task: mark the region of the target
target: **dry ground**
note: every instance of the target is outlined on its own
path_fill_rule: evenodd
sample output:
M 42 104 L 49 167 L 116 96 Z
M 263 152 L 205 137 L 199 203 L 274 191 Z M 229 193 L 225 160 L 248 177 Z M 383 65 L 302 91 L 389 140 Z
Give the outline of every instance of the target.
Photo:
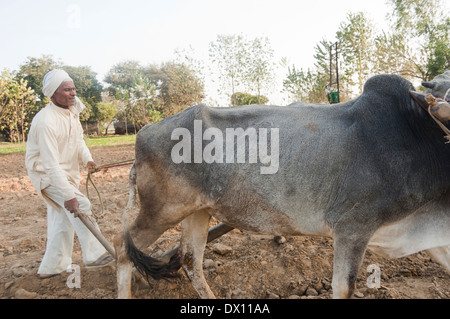
M 233 230 L 207 247 L 205 255 L 205 276 L 217 298 L 247 299 L 286 298 L 328 299 L 333 295 L 330 286 L 332 272 L 333 240 L 325 238 L 288 237 L 283 244 L 277 244 L 272 237 Z M 46 209 L 30 183 L 25 170 L 23 153 L 0 156 L 0 299 L 27 298 L 44 299 L 115 298 L 117 293 L 115 284 L 116 280 L 114 267 L 88 270 L 82 265 L 80 249 L 76 239 L 73 262 L 81 267 L 81 288 L 69 288 L 66 282 L 70 274 L 65 274 L 45 280 L 38 279 L 36 273 L 45 248 L 46 236 Z M 420 253 L 397 260 L 386 259 L 367 252 L 358 278 L 355 298 L 368 299 L 448 299 L 450 295 L 450 277 L 439 264 L 432 261 L 426 253 Z M 95 174 L 94 180 L 104 198 L 105 210 L 98 222 L 106 238 L 112 242 L 113 237 L 121 230 L 121 215 L 128 198 L 128 167 L 112 168 L 107 174 Z M 180 278 L 174 281 L 152 281 L 150 285 L 138 280 L 133 287 L 134 298 L 198 298 L 183 273 Z M 133 146 L 91 148 L 96 163 L 103 164 L 134 158 Z M 179 226 L 166 232 L 148 251 L 157 256 L 177 243 L 179 238 Z M 377 264 L 381 270 L 381 289 L 368 289 L 366 283 L 369 275 L 366 271 L 369 264 Z M 90 188 L 94 208 L 98 212 L 99 206 L 95 192 Z M 80 189 L 85 190 L 85 171 Z

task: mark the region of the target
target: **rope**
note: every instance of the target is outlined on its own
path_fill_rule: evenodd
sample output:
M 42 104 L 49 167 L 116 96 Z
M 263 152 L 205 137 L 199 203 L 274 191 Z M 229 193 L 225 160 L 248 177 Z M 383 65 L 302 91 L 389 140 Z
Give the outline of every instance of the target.
M 86 194 L 89 200 L 91 201 L 91 199 L 89 193 L 89 182 L 91 183 L 95 190 L 99 198 L 101 209 L 101 215 L 103 215 L 104 211 L 104 206 L 102 198 L 100 193 L 98 189 L 93 181 L 91 177 L 91 175 L 100 171 L 102 171 L 106 172 L 110 168 L 128 165 L 130 165 L 134 163 L 134 159 L 130 159 L 132 160 L 128 160 L 117 162 L 112 163 L 99 166 L 93 170 L 89 171 L 87 175 L 86 184 Z M 97 219 L 99 218 L 98 217 L 92 209 L 92 215 Z
M 127 160 L 113 163 L 107 164 L 100 166 L 91 172 L 94 173 L 102 170 L 106 171 L 109 168 L 121 166 L 129 165 L 133 164 L 134 160 L 135 159 L 129 159 L 131 160 Z
M 448 103 L 446 103 L 447 95 L 449 94 L 450 90 L 449 88 L 446 93 L 443 99 L 434 97 L 433 95 L 429 94 L 425 97 L 426 102 L 429 104 L 428 108 L 428 112 L 429 114 L 432 118 L 440 127 L 446 135 L 446 136 L 443 137 L 448 141 L 444 144 L 446 144 L 450 143 L 450 130 L 445 126 L 444 126 L 438 118 L 432 114 L 431 109 L 431 107 L 433 107 L 439 104 L 448 105 Z
M 431 106 L 428 107 L 428 112 L 433 119 L 440 127 L 446 135 L 443 137 L 448 140 L 444 143 L 446 144 L 450 143 L 450 130 L 446 127 L 432 114 L 431 110 Z

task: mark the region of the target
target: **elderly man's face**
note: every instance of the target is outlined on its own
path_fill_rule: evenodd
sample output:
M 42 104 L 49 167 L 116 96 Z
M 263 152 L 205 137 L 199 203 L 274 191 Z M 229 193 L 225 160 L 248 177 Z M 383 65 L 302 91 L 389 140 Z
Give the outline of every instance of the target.
M 75 87 L 73 82 L 63 82 L 58 88 L 53 95 L 51 99 L 54 104 L 58 106 L 66 109 L 75 104 L 75 98 L 76 94 Z

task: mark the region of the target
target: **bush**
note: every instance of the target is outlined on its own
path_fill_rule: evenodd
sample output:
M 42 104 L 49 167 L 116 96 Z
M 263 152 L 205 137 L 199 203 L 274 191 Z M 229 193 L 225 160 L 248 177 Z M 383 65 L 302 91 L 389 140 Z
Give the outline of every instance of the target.
M 264 104 L 268 102 L 268 98 L 264 96 L 260 96 L 252 95 L 248 93 L 239 92 L 235 92 L 231 97 L 231 102 L 232 106 L 245 105 L 260 104 Z

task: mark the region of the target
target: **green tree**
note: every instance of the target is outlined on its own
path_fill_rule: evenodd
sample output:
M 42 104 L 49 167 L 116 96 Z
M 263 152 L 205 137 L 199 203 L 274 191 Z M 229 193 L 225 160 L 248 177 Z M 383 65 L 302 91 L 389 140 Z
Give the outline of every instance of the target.
M 218 35 L 216 41 L 210 43 L 209 50 L 210 59 L 214 67 L 221 85 L 218 93 L 231 96 L 239 90 L 252 92 L 261 97 L 263 92 L 271 87 L 274 79 L 274 73 L 273 50 L 267 37 L 256 38 L 250 41 L 242 35 Z
M 219 93 L 230 96 L 234 94 L 242 83 L 245 63 L 245 58 L 247 54 L 245 40 L 244 36 L 240 35 L 218 35 L 216 41 L 209 43 L 209 55 L 212 63 L 215 68 L 215 73 L 217 73 L 223 89 L 219 89 Z
M 0 77 L 0 123 L 5 118 L 8 112 L 8 108 L 10 88 L 11 84 L 10 84 L 14 77 L 13 76 L 8 69 L 4 69 L 1 74 Z
M 445 69 L 450 68 L 450 43 L 449 39 L 450 19 L 448 12 L 441 9 L 445 7 L 440 0 L 389 0 L 388 2 L 392 7 L 392 13 L 389 18 L 392 25 L 392 30 L 390 37 L 398 39 L 402 39 L 406 42 L 398 50 L 394 45 L 390 49 L 385 51 L 394 56 L 405 64 L 414 65 L 409 71 L 409 77 L 419 78 L 425 82 L 444 72 Z M 417 52 L 414 54 L 409 54 L 405 56 L 402 52 L 412 52 Z
M 375 46 L 374 59 L 375 57 L 374 73 L 378 74 L 382 73 L 391 74 L 397 74 L 411 80 L 416 77 L 417 71 L 414 55 L 414 52 L 408 42 L 409 42 L 408 38 L 398 33 L 388 32 L 384 31 L 375 38 Z
M 132 60 L 121 62 L 112 67 L 105 76 L 104 81 L 110 85 L 108 88 L 109 93 L 113 96 L 116 96 L 116 94 L 121 94 L 120 90 L 126 90 L 134 88 L 136 86 L 136 82 L 141 78 L 145 76 L 144 73 L 144 69 L 139 62 Z
M 78 97 L 85 106 L 85 109 L 81 112 L 79 116 L 80 122 L 84 122 L 93 121 L 96 119 L 96 108 L 94 107 L 89 103 L 85 101 L 83 97 Z
M 283 82 L 283 90 L 289 94 L 291 102 L 318 103 L 326 103 L 327 99 L 326 100 L 325 88 L 327 85 L 328 81 L 325 74 L 319 72 L 315 72 L 310 70 L 304 71 L 303 69 L 297 70 L 294 64 L 293 66 L 288 68 L 288 73 L 286 78 Z
M 234 106 L 246 105 L 263 104 L 267 103 L 269 101 L 267 97 L 258 95 L 254 95 L 247 93 L 239 92 L 235 92 L 231 97 L 231 105 Z
M 0 80 L 0 129 L 5 136 L 12 142 L 18 142 L 25 141 L 27 132 L 30 125 L 29 114 L 34 108 L 36 101 L 36 96 L 33 90 L 28 85 L 27 81 L 11 74 L 7 69 L 2 74 Z
M 114 120 L 118 112 L 117 106 L 113 103 L 98 103 L 97 106 L 97 112 L 96 117 L 99 122 L 100 126 L 104 128 L 105 129 L 104 134 L 106 136 L 108 132 L 108 128 Z
M 323 39 L 315 46 L 314 51 L 314 57 L 315 61 L 314 65 L 316 69 L 319 73 L 325 74 L 329 74 L 330 72 L 330 45 L 332 45 L 332 43 L 324 39 Z
M 201 101 L 204 97 L 204 86 L 202 81 L 196 76 L 194 71 L 186 65 L 174 62 L 167 62 L 160 65 L 150 65 L 146 67 L 142 67 L 138 62 L 132 61 L 127 61 L 113 67 L 104 80 L 110 84 L 109 90 L 118 99 L 122 101 L 123 105 L 119 115 L 127 120 L 131 117 L 138 122 L 144 123 L 146 121 L 153 121 L 158 120 L 162 113 L 165 116 L 175 114 L 190 106 Z
M 28 57 L 26 62 L 20 66 L 17 76 L 27 81 L 29 87 L 34 90 L 34 91 L 40 100 L 38 104 L 40 108 L 49 102 L 49 99 L 45 97 L 42 91 L 42 87 L 43 79 L 46 73 L 53 69 L 62 68 L 62 63 L 54 60 L 52 55 L 43 55 L 40 57 Z
M 77 96 L 87 103 L 91 105 L 95 105 L 102 101 L 101 95 L 103 88 L 99 81 L 97 79 L 97 74 L 91 70 L 90 66 L 80 66 L 76 67 L 72 66 L 63 66 L 62 68 L 68 73 L 73 80 L 76 88 Z
M 358 89 L 358 94 L 362 94 L 364 82 L 372 75 L 373 65 L 374 30 L 374 26 L 367 18 L 363 12 L 357 13 L 348 13 L 346 21 L 341 24 L 336 34 L 339 43 L 340 51 L 342 75 L 341 82 L 349 87 L 356 86 Z
M 185 65 L 172 62 L 162 64 L 161 69 L 161 77 L 157 79 L 159 84 L 159 93 L 160 104 L 162 107 L 162 111 L 166 116 L 178 113 L 188 107 L 200 102 L 204 97 L 204 85 L 191 69 Z
M 128 123 L 133 123 L 135 130 L 138 129 L 146 124 L 151 122 L 150 115 L 153 114 L 155 102 L 155 87 L 148 79 L 144 78 L 140 75 L 135 76 L 135 82 L 133 87 L 126 89 L 121 87 L 116 96 L 122 102 L 123 108 L 119 108 L 118 119 L 124 120 L 127 127 L 128 127 Z
M 119 63 L 113 66 L 109 71 L 105 77 L 105 81 L 111 85 L 108 88 L 109 94 L 113 96 L 118 102 L 117 112 L 116 116 L 118 120 L 125 122 L 126 132 L 127 134 L 128 123 L 133 123 L 135 127 L 144 125 L 150 122 L 149 114 L 154 111 L 156 103 L 156 88 L 152 76 L 153 69 L 151 67 L 147 68 L 142 67 L 139 62 L 130 60 Z
M 272 86 L 274 79 L 274 65 L 273 60 L 274 56 L 274 52 L 267 37 L 256 38 L 247 44 L 248 52 L 245 57 L 244 77 L 250 92 L 255 92 L 258 99 L 258 104 L 263 104 L 261 99 L 262 95 L 262 91 L 267 89 Z

